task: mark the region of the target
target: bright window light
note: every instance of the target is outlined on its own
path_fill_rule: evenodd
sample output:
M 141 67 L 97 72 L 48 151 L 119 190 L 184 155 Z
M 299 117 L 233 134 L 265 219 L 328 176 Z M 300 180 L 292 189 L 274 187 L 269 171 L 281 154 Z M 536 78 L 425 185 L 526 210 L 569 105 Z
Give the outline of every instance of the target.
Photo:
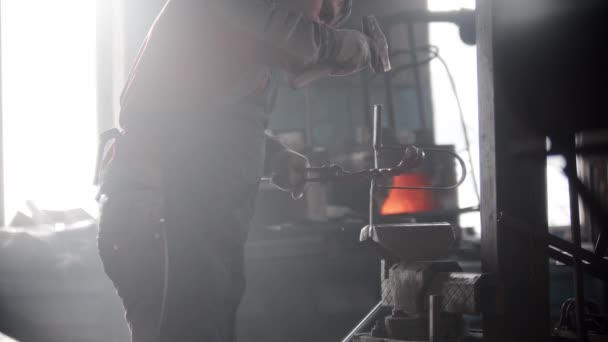
M 472 179 L 470 172 L 466 181 L 458 190 L 460 208 L 479 204 L 475 188 L 479 182 L 478 104 L 477 89 L 477 66 L 476 47 L 467 45 L 460 39 L 458 27 L 450 23 L 431 23 L 429 27 L 429 39 L 431 44 L 438 46 L 441 55 L 452 73 L 462 108 L 466 127 L 470 143 L 473 160 L 469 162 L 456 99 L 450 84 L 449 78 L 443 65 L 438 61 L 432 61 L 431 66 L 431 79 L 432 85 L 435 131 L 435 139 L 437 144 L 454 144 L 458 153 L 463 157 L 467 157 L 467 166 L 469 170 L 474 166 L 476 182 Z M 432 11 L 448 11 L 475 8 L 475 0 L 428 0 L 428 8 Z M 480 221 L 478 213 L 469 213 L 461 216 L 461 224 L 465 227 L 474 227 L 478 232 L 480 229 Z
M 2 46 L 2 73 L 5 181 L 5 204 L 7 223 L 11 220 L 16 211 L 22 209 L 26 200 L 32 200 L 39 208 L 58 210 L 82 207 L 90 210 L 94 205 L 94 189 L 91 185 L 95 161 L 97 124 L 96 107 L 96 0 L 1 0 Z
M 448 65 L 453 75 L 462 106 L 465 119 L 465 124 L 470 140 L 473 159 L 472 163 L 475 168 L 478 185 L 480 172 L 479 165 L 479 143 L 476 47 L 465 45 L 459 37 L 458 29 L 454 24 L 444 23 L 435 23 L 430 25 L 430 43 L 439 46 L 441 55 Z M 432 62 L 431 67 L 431 72 L 433 99 L 433 104 L 435 112 L 435 133 L 437 144 L 454 144 L 462 156 L 466 156 L 462 130 L 460 126 L 458 108 L 444 67 L 438 62 Z M 568 183 L 561 170 L 563 161 L 558 158 L 549 158 L 547 169 L 548 222 L 550 227 L 565 226 L 569 225 L 570 213 L 569 206 Z M 428 0 L 428 8 L 433 11 L 445 11 L 475 8 L 475 0 Z M 470 176 L 466 183 L 459 188 L 459 199 L 461 207 L 477 204 L 477 199 Z M 461 222 L 462 226 L 472 226 L 480 230 L 479 214 L 475 213 L 462 216 Z

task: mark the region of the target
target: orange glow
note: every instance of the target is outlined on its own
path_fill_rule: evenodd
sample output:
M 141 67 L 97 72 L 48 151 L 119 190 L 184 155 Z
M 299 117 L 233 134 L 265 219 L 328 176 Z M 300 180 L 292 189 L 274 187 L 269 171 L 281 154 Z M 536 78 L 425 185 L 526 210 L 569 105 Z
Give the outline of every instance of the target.
M 435 206 L 434 200 L 431 191 L 425 190 L 410 190 L 390 189 L 389 193 L 381 209 L 381 215 L 391 215 L 413 213 L 433 210 Z M 398 176 L 393 177 L 393 186 L 431 186 L 430 182 L 427 176 L 423 174 L 403 174 Z

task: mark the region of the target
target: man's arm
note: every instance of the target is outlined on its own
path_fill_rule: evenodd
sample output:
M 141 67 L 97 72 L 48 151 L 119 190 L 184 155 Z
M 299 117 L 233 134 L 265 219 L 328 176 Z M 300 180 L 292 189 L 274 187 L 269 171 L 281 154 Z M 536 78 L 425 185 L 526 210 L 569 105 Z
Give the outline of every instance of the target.
M 246 37 L 256 42 L 273 57 L 277 57 L 283 65 L 292 71 L 296 71 L 318 65 L 330 65 L 342 70 L 346 67 L 355 71 L 369 64 L 369 46 L 365 37 L 362 33 L 352 30 L 337 30 L 326 25 L 313 21 L 301 13 L 292 11 L 278 5 L 275 1 L 269 0 L 197 0 L 204 3 L 204 17 L 208 18 L 221 27 L 225 27 L 230 30 L 240 32 Z

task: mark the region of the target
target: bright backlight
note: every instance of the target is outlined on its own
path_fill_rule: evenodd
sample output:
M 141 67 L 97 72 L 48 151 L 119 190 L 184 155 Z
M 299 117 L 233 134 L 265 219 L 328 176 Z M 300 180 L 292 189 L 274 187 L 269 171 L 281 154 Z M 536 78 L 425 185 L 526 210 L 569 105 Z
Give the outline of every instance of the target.
M 96 4 L 94 0 L 1 0 L 2 10 L 2 55 L 5 179 L 7 220 L 10 221 L 16 210 L 21 209 L 25 200 L 33 200 L 44 209 L 62 209 L 91 206 L 93 196 L 92 180 L 96 146 Z

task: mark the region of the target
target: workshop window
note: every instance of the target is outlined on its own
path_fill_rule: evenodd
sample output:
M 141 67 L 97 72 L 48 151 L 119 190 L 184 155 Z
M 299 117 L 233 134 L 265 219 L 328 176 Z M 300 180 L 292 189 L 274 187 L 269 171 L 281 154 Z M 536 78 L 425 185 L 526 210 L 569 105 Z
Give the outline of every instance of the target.
M 83 207 L 88 208 L 94 207 L 94 189 L 91 185 L 95 161 L 97 126 L 96 103 L 96 0 L 1 0 L 3 125 L 4 135 L 5 203 L 7 224 L 11 220 L 16 211 L 22 209 L 26 200 L 31 200 L 40 208 L 58 210 Z
M 431 23 L 429 26 L 430 44 L 437 46 L 442 60 L 437 59 L 431 63 L 431 77 L 433 98 L 435 139 L 437 144 L 454 144 L 457 152 L 466 159 L 469 172 L 466 182 L 458 189 L 459 203 L 460 207 L 467 207 L 479 205 L 479 158 L 477 76 L 476 47 L 464 44 L 459 35 L 459 28 L 451 23 Z M 475 0 L 428 0 L 428 6 L 431 11 L 451 11 L 463 9 L 475 9 Z M 476 231 L 480 232 L 480 219 L 478 213 L 468 213 L 461 216 L 461 224 L 465 227 L 474 227 Z M 452 88 L 451 78 L 455 82 Z M 469 154 L 467 148 L 471 149 Z
M 433 107 L 435 111 L 435 132 L 436 142 L 440 144 L 455 144 L 458 152 L 467 159 L 467 166 L 470 172 L 466 182 L 458 190 L 460 207 L 476 206 L 479 202 L 479 137 L 478 116 L 476 47 L 465 45 L 460 39 L 457 26 L 449 23 L 432 23 L 430 27 L 430 43 L 438 46 L 445 65 L 439 62 L 431 63 L 431 74 L 433 98 Z M 564 162 L 562 157 L 550 157 L 547 164 L 547 192 L 548 222 L 554 234 L 562 235 L 569 229 L 570 213 L 567 181 L 562 171 Z M 438 11 L 448 11 L 475 8 L 475 0 L 428 0 L 429 10 Z M 470 213 L 462 216 L 461 224 L 466 227 L 471 226 L 480 231 L 479 213 Z M 465 136 L 462 127 L 466 130 L 471 152 L 472 162 L 468 157 Z M 450 84 L 450 77 L 447 73 L 446 66 L 450 71 L 455 87 Z M 456 100 L 457 95 L 463 112 L 459 113 L 459 104 Z

